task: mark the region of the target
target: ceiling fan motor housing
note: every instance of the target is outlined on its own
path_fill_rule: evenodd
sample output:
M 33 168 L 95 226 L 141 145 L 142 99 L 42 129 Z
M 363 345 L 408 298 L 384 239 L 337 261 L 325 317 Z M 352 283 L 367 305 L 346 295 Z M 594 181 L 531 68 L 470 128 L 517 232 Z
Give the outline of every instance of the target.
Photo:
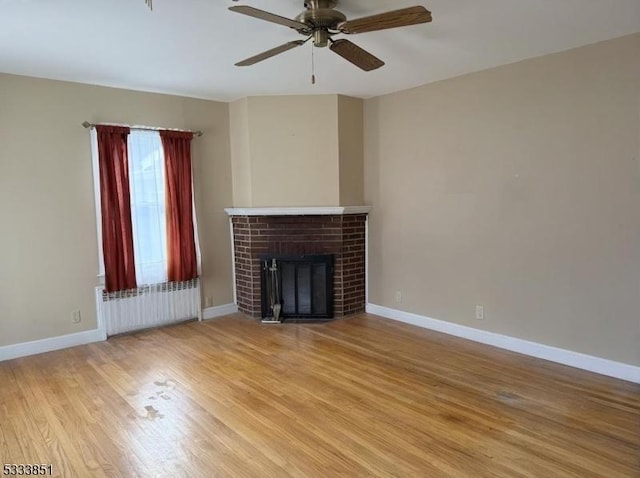
M 319 47 L 326 47 L 329 40 L 329 30 L 336 30 L 339 24 L 346 21 L 346 16 L 342 13 L 332 8 L 337 4 L 336 0 L 307 0 L 304 4 L 307 10 L 298 15 L 295 20 L 309 26 L 309 28 L 312 32 L 314 46 Z M 303 34 L 308 34 L 308 32 L 299 31 Z

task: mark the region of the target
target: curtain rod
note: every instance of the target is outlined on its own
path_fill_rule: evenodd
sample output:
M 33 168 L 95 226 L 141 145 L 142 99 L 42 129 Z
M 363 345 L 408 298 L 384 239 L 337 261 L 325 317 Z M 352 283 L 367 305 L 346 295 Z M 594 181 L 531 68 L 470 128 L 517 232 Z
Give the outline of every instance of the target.
M 127 125 L 116 125 L 104 124 L 107 126 L 128 126 L 131 130 L 150 131 L 158 131 L 166 128 L 139 127 L 131 127 Z M 179 131 L 193 133 L 197 137 L 201 137 L 204 133 L 201 131 L 184 130 L 174 129 L 167 129 L 170 131 Z M 83 127 L 89 129 L 102 124 L 94 124 L 87 121 L 84 121 L 82 124 Z

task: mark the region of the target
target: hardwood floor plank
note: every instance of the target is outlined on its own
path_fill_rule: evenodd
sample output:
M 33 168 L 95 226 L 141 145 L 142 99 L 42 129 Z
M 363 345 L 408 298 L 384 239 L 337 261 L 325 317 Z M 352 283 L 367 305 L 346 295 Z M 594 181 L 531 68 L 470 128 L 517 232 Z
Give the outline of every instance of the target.
M 0 463 L 53 463 L 55 476 L 322 477 L 524 477 L 640 477 L 640 386 L 368 315 L 325 323 L 266 326 L 237 315 L 211 321 L 190 323 L 113 338 L 105 342 L 0 363 Z

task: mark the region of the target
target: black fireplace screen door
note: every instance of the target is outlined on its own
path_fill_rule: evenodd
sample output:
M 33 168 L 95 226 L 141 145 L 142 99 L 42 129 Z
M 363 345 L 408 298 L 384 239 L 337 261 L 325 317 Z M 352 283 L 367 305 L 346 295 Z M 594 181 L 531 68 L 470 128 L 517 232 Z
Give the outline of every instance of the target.
M 273 308 L 274 302 L 280 301 L 280 318 L 324 319 L 333 318 L 333 255 L 309 255 L 301 256 L 268 254 L 261 257 L 261 286 L 262 314 L 263 318 L 273 317 Z

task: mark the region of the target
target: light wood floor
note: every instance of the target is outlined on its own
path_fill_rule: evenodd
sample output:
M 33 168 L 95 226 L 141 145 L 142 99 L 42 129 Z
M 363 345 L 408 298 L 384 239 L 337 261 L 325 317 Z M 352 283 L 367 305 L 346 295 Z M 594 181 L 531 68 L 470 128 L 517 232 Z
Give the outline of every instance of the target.
M 201 323 L 192 323 L 115 338 L 106 342 L 0 363 L 0 463 L 52 463 L 56 476 L 315 477 L 395 476 L 400 477 L 640 477 L 640 386 L 545 362 L 367 315 L 320 325 L 265 326 L 238 316 Z

